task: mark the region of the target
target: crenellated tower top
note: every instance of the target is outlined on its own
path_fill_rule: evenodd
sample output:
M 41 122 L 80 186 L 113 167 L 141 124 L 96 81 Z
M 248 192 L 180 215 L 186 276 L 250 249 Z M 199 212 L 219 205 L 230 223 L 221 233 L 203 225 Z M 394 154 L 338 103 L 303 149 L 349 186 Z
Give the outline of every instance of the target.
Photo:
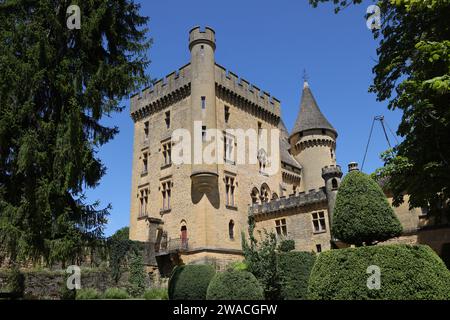
M 189 50 L 192 50 L 192 47 L 197 44 L 204 43 L 210 45 L 214 51 L 216 47 L 215 42 L 215 31 L 211 28 L 206 26 L 204 30 L 203 30 L 198 26 L 196 26 L 189 31 Z

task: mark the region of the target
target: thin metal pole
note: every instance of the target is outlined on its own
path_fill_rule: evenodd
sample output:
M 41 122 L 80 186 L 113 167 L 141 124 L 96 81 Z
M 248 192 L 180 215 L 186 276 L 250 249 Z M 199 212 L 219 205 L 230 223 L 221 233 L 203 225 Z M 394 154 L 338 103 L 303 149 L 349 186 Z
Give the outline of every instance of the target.
M 380 122 L 382 126 L 385 137 L 389 146 L 389 148 L 392 148 L 391 144 L 388 137 L 384 123 L 384 118 L 382 115 L 379 119 Z
M 376 120 L 376 117 L 373 118 L 375 119 L 373 119 L 370 131 L 369 136 L 366 147 L 363 159 L 361 169 L 361 173 L 363 170 L 364 166 L 368 149 L 370 142 L 373 130 L 374 124 Z

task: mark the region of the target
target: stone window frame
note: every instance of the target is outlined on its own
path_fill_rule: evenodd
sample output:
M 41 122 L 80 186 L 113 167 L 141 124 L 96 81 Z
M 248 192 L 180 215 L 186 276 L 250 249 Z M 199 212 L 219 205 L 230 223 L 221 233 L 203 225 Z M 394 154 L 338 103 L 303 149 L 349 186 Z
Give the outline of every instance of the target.
M 226 208 L 234 210 L 237 210 L 236 200 L 235 193 L 236 195 L 237 181 L 236 174 L 230 172 L 226 172 L 223 181 L 224 179 L 225 189 L 225 204 Z
M 230 107 L 226 105 L 224 107 L 224 123 L 227 124 L 229 123 L 231 113 L 230 112 Z
M 144 176 L 146 176 L 148 173 L 148 169 L 149 155 L 150 154 L 146 151 L 142 153 L 142 163 L 141 177 Z
M 311 215 L 312 221 L 313 233 L 316 234 L 323 233 L 327 231 L 326 223 L 325 212 L 323 211 L 316 211 L 318 212 L 313 212 Z
M 148 120 L 144 122 L 144 126 L 143 131 L 144 135 L 143 139 L 143 143 L 147 143 L 149 141 L 150 129 L 150 124 L 149 120 Z
M 206 106 L 207 108 L 206 103 L 206 96 L 201 96 L 201 110 L 207 111 L 206 110 Z
M 276 219 L 275 222 L 275 227 L 276 233 L 278 237 L 286 237 L 288 234 L 287 227 L 287 223 L 286 218 L 282 218 L 280 219 Z
M 252 205 L 256 205 L 259 204 L 259 199 L 260 193 L 258 188 L 257 187 L 253 187 L 251 192 L 250 194 L 252 201 Z
M 138 198 L 138 203 L 139 207 L 138 214 L 138 220 L 148 217 L 149 199 L 149 195 L 150 191 L 147 185 L 139 187 L 137 196 Z
M 261 186 L 260 191 L 260 202 L 263 203 L 267 203 L 271 201 L 271 197 L 272 195 L 271 190 L 267 183 L 263 183 Z
M 234 230 L 235 224 L 233 219 L 231 219 L 228 224 L 228 229 L 229 239 L 231 240 L 235 240 L 234 234 L 235 234 Z
M 165 112 L 165 120 L 166 128 L 169 129 L 171 125 L 171 111 L 169 110 Z
M 336 178 L 332 178 L 331 183 L 332 187 L 332 191 L 338 190 L 338 188 L 339 184 L 337 179 Z
M 161 203 L 160 214 L 164 214 L 170 212 L 172 209 L 172 200 L 171 202 L 172 196 L 172 192 L 173 182 L 171 177 L 167 178 L 161 179 L 159 188 L 161 192 Z
M 236 137 L 230 133 L 225 130 L 224 132 L 223 130 L 223 138 L 224 142 L 223 144 L 224 148 L 223 152 L 224 160 L 225 163 L 233 165 L 236 165 L 235 156 L 237 155 L 235 154 L 236 148 L 235 150 L 236 142 Z M 230 148 L 231 148 L 231 152 L 228 152 Z M 230 157 L 228 156 L 231 155 Z
M 169 138 L 161 141 L 161 153 L 163 157 L 163 161 L 161 167 L 161 169 L 163 169 L 172 165 L 172 142 L 171 138 Z

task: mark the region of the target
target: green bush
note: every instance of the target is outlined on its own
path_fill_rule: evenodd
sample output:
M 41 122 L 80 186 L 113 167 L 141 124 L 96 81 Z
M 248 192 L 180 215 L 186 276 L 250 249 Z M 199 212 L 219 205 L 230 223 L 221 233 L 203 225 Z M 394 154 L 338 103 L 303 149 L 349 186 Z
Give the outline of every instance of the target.
M 314 253 L 306 252 L 286 252 L 284 253 L 280 253 L 278 259 L 278 265 L 282 284 L 281 293 L 281 298 L 287 300 L 302 299 L 306 299 L 308 286 L 308 282 L 312 268 L 314 264 L 316 257 Z
M 119 288 L 108 288 L 105 292 L 103 296 L 106 299 L 129 299 L 130 297 L 126 290 Z
M 166 288 L 153 288 L 146 291 L 143 296 L 145 300 L 168 300 L 168 292 Z
M 7 290 L 16 297 L 19 298 L 24 296 L 25 286 L 25 278 L 24 274 L 20 272 L 19 268 L 14 267 L 8 275 L 7 280 Z
M 364 243 L 369 245 L 379 241 L 383 241 L 400 235 L 402 231 L 402 227 L 392 208 L 379 185 L 367 175 L 358 171 L 352 171 L 345 176 L 342 182 L 337 195 L 331 231 L 334 237 L 348 244 L 362 245 Z
M 204 300 L 206 297 L 206 292 L 210 281 L 215 273 L 215 268 L 211 265 L 181 265 L 174 269 L 170 278 L 168 291 L 169 299 L 174 300 Z
M 87 288 L 85 289 L 81 289 L 77 290 L 76 295 L 76 300 L 88 300 L 101 299 L 102 297 L 100 293 L 95 289 L 91 288 Z
M 234 270 L 243 271 L 247 271 L 248 267 L 247 264 L 243 261 L 236 261 L 231 263 L 227 266 L 227 270 Z
M 231 270 L 217 273 L 211 281 L 208 287 L 206 298 L 209 300 L 264 300 L 264 293 L 262 287 L 254 275 L 247 271 Z
M 289 252 L 294 250 L 295 248 L 295 242 L 296 241 L 288 239 L 290 240 L 282 240 L 280 244 L 279 245 L 278 250 L 281 252 Z
M 390 300 L 429 299 L 450 299 L 450 273 L 440 258 L 427 246 L 421 245 L 417 246 L 401 245 L 389 245 L 340 249 L 323 252 L 319 255 L 312 269 L 308 289 L 308 297 L 312 299 L 335 299 L 339 300 L 360 299 L 386 299 Z M 380 268 L 381 289 L 369 289 L 367 285 L 373 273 L 368 273 L 368 267 L 374 265 Z

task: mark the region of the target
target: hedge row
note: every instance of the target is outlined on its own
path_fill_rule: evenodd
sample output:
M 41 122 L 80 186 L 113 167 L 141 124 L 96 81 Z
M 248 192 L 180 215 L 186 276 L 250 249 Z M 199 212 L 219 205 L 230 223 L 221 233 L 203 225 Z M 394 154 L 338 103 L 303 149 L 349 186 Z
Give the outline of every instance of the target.
M 416 246 L 402 245 L 385 245 L 378 246 L 351 248 L 327 251 L 319 255 L 311 273 L 308 290 L 308 298 L 313 299 L 384 299 L 395 300 L 418 299 L 450 299 L 450 273 L 440 258 L 428 246 L 420 245 Z M 368 289 L 368 279 L 374 274 L 367 268 L 371 266 L 378 266 L 380 271 L 380 289 Z
M 278 258 L 278 266 L 280 271 L 281 281 L 281 298 L 285 300 L 306 299 L 309 277 L 316 258 L 314 253 L 306 252 L 298 252 L 290 251 L 292 252 L 281 253 Z

